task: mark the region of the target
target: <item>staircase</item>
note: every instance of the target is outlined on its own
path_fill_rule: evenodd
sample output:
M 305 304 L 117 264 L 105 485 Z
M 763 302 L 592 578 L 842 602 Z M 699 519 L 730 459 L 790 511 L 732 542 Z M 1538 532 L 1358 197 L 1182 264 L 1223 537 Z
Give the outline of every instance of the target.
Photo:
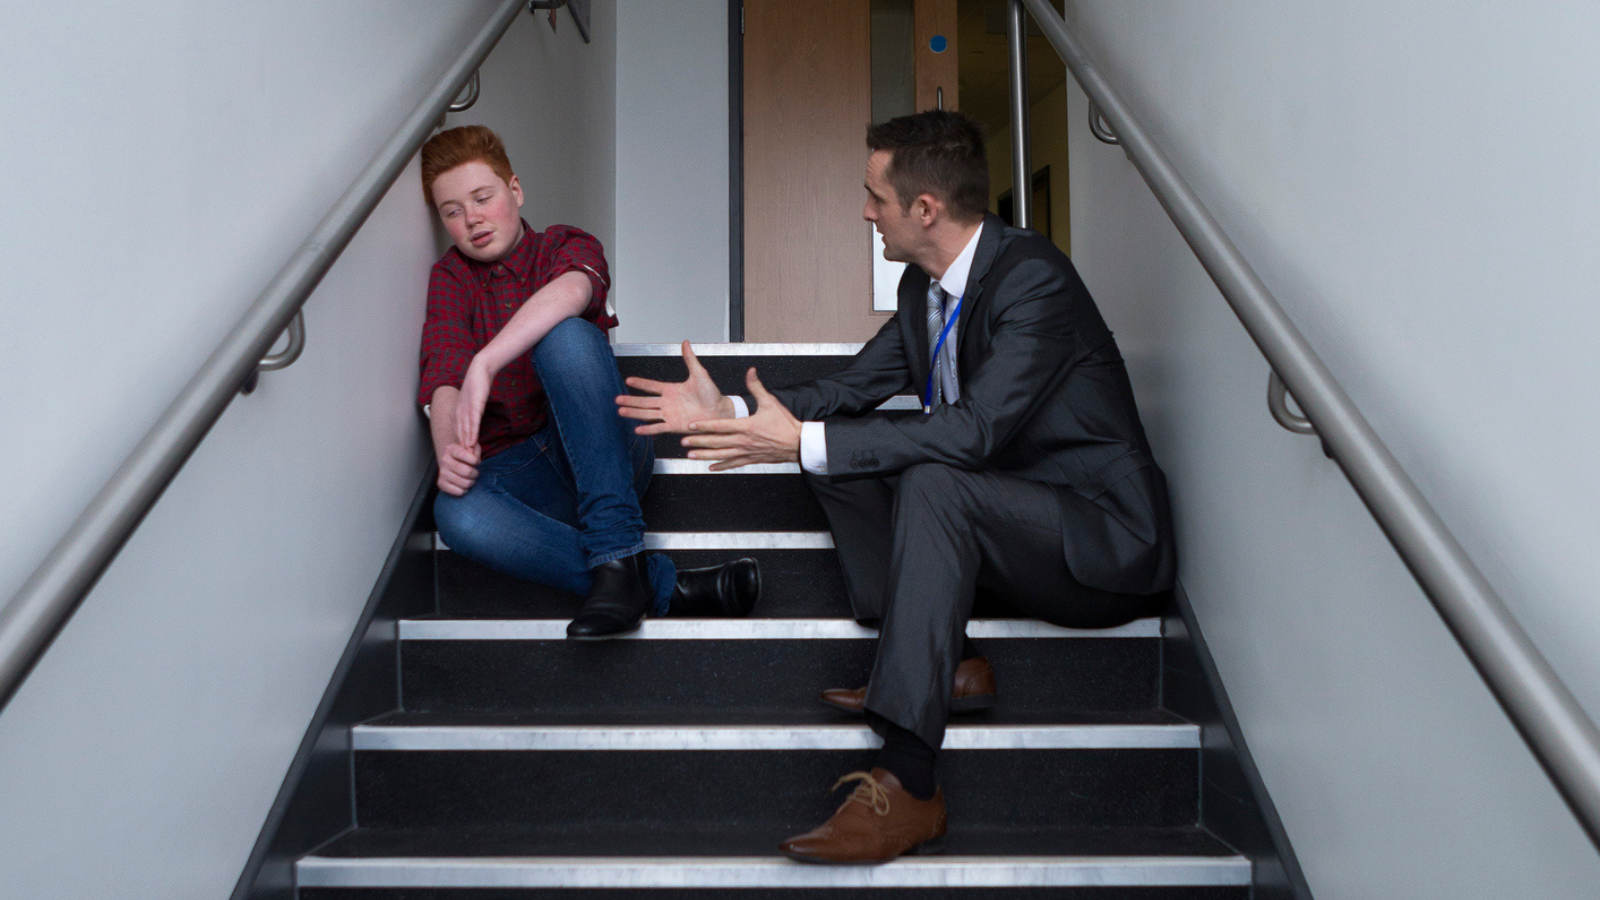
M 951 818 L 944 853 L 862 868 L 794 864 L 775 853 L 779 841 L 825 821 L 846 794 L 824 794 L 838 776 L 869 765 L 876 739 L 862 722 L 817 701 L 821 688 L 863 684 L 872 662 L 875 635 L 851 621 L 825 520 L 793 465 L 715 475 L 664 438 L 645 509 L 649 542 L 687 568 L 750 555 L 761 561 L 764 595 L 750 620 L 648 619 L 636 636 L 607 642 L 569 642 L 563 636 L 576 599 L 515 581 L 455 557 L 443 546 L 436 551 L 437 614 L 399 622 L 401 709 L 352 729 L 356 827 L 298 861 L 296 869 L 301 900 L 404 898 L 691 897 L 1052 898 L 1242 900 L 1252 892 L 1251 862 L 1200 826 L 1200 729 L 1161 707 L 1161 621 L 1153 618 L 1099 633 L 1058 628 L 980 606 L 968 631 L 996 667 L 1001 693 L 997 710 L 953 718 L 939 764 Z M 696 348 L 723 388 L 740 387 L 749 364 L 773 387 L 838 369 L 853 346 L 738 344 Z M 619 345 L 623 374 L 682 379 L 675 346 Z

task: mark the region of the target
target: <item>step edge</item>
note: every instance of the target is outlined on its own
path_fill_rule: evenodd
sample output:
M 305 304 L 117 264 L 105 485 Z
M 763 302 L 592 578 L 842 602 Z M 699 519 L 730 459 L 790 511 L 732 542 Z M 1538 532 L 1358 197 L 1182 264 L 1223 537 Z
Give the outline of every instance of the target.
M 876 640 L 879 632 L 847 619 L 805 618 L 708 619 L 670 618 L 645 620 L 637 631 L 614 639 L 621 640 Z M 403 641 L 489 641 L 566 640 L 567 619 L 529 619 L 402 619 L 398 624 L 398 638 Z M 1085 639 L 1159 639 L 1162 635 L 1162 620 L 1153 616 L 1108 629 L 1073 629 L 1030 619 L 976 619 L 969 621 L 967 635 L 974 639 L 1035 639 L 1058 640 Z
M 450 752 L 660 751 L 818 751 L 875 749 L 882 741 L 866 724 L 806 725 L 359 725 L 351 729 L 351 750 L 381 752 L 445 751 Z M 1050 724 L 950 725 L 942 748 L 947 751 L 978 750 L 1198 750 L 1202 741 L 1199 726 L 1189 723 L 1091 724 Z
M 398 888 L 409 887 L 462 888 L 708 888 L 925 887 L 974 888 L 1099 886 L 1108 887 L 1141 887 L 1247 886 L 1251 883 L 1251 862 L 1243 856 L 1024 856 L 1014 857 L 968 856 L 904 858 L 880 866 L 812 866 L 777 857 L 385 857 L 349 858 L 306 856 L 296 863 L 297 882 L 300 887 Z
M 825 550 L 834 548 L 831 532 L 825 531 L 751 531 L 747 532 L 646 532 L 644 538 L 646 549 L 653 550 Z M 438 531 L 433 533 L 434 549 L 444 551 L 451 550 Z
M 737 343 L 729 342 L 690 343 L 696 356 L 854 356 L 864 345 L 858 342 L 807 342 L 789 343 L 767 342 Z M 681 344 L 639 342 L 635 343 L 618 343 L 611 346 L 615 357 L 667 357 L 682 358 Z

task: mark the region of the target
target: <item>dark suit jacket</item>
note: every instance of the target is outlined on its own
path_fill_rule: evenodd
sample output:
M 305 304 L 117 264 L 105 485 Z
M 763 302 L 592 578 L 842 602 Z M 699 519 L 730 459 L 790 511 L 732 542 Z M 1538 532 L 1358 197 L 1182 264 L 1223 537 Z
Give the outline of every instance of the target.
M 1010 227 L 992 214 L 986 218 L 963 297 L 957 334 L 960 401 L 936 407 L 932 415 L 863 415 L 897 393 L 922 391 L 929 370 L 926 301 L 929 274 L 909 265 L 898 287 L 899 310 L 842 372 L 772 392 L 802 421 L 825 421 L 830 478 L 885 477 L 920 463 L 940 463 L 967 470 L 1005 472 L 1053 486 L 1061 502 L 1065 522 L 1064 557 L 1074 576 L 1087 586 L 1142 595 L 1171 588 L 1176 571 L 1166 480 L 1152 458 L 1121 357 L 1110 332 L 1069 259 L 1040 234 Z

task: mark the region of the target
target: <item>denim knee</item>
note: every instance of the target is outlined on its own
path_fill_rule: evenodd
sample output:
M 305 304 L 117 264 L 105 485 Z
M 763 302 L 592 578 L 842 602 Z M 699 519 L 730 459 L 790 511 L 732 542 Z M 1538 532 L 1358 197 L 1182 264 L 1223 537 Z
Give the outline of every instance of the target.
M 601 329 L 584 319 L 570 317 L 557 323 L 533 348 L 534 364 L 542 368 L 549 365 L 574 366 L 602 363 L 615 367 L 614 360 L 609 342 Z
M 465 495 L 458 497 L 442 492 L 437 495 L 433 507 L 436 528 L 442 541 L 453 550 L 473 556 L 480 543 L 481 532 L 478 516 L 473 513 L 476 505 L 474 494 L 483 488 L 476 484 Z

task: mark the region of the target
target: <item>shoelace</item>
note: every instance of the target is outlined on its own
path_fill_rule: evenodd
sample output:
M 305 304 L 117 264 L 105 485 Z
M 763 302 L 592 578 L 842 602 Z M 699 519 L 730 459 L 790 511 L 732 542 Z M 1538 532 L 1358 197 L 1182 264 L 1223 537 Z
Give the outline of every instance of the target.
M 829 789 L 828 794 L 850 782 L 860 782 L 845 803 L 860 802 L 872 809 L 877 816 L 886 816 L 889 812 L 889 797 L 886 789 L 868 771 L 854 771 L 843 776 Z

